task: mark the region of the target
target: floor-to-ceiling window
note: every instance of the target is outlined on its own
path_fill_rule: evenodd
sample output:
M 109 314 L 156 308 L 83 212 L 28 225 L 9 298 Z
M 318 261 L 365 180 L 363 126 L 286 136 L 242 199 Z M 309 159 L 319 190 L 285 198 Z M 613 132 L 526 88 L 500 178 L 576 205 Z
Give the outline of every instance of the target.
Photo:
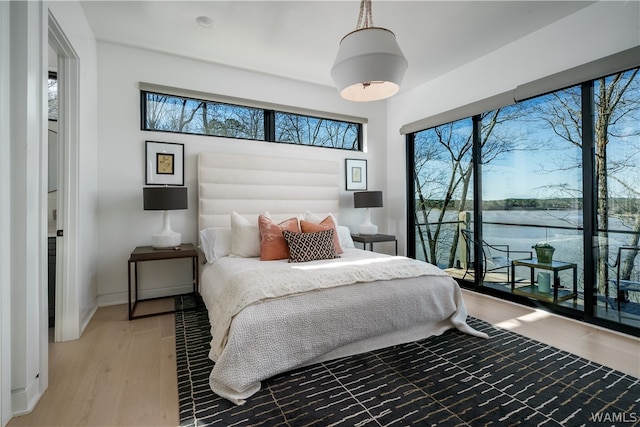
M 415 239 L 415 257 L 446 269 L 460 263 L 457 247 L 459 243 L 458 224 L 460 215 L 468 216 L 473 208 L 472 171 L 472 136 L 473 124 L 471 119 L 463 119 L 414 134 L 414 172 L 413 183 L 415 190 L 415 201 L 414 218 L 416 226 Z
M 640 257 L 637 249 L 640 233 L 640 78 L 634 69 L 482 112 L 476 115 L 407 134 L 411 187 L 409 197 L 411 230 L 409 254 L 439 266 L 468 286 L 497 295 L 544 306 L 552 310 L 618 329 L 640 334 Z
M 640 81 L 639 68 L 626 72 L 593 81 L 594 109 L 594 168 L 597 239 L 595 238 L 596 316 L 628 324 L 637 324 L 640 320 L 640 257 L 637 250 L 640 233 Z M 635 288 L 639 291 L 628 291 Z
M 482 231 L 488 271 L 482 284 L 504 292 L 513 292 L 557 304 L 583 305 L 583 299 L 571 297 L 565 300 L 572 292 L 562 292 L 566 289 L 573 290 L 573 276 L 576 272 L 577 288 L 583 291 L 582 216 L 582 153 L 580 108 L 581 102 L 581 87 L 577 86 L 487 112 L 480 116 L 480 157 L 482 168 Z M 493 259 L 537 259 L 536 246 L 553 248 L 551 271 L 531 266 L 532 261 L 526 265 L 516 266 L 513 287 L 509 262 L 505 268 L 495 268 Z M 554 292 L 544 291 L 554 278 L 560 288 L 560 295 L 554 299 Z M 574 264 L 570 268 L 560 269 L 560 263 Z

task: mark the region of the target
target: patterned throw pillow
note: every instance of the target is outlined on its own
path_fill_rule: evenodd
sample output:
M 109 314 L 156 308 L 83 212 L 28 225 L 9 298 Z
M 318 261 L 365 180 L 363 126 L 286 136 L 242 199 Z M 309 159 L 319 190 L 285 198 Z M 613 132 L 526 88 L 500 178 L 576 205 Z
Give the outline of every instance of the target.
M 300 233 L 284 230 L 283 235 L 289 247 L 289 262 L 304 262 L 316 260 L 339 258 L 336 253 L 333 241 L 333 229 L 309 233 Z
M 308 221 L 304 220 L 300 220 L 301 231 L 305 233 L 321 231 L 331 229 L 334 231 L 333 242 L 334 240 L 334 246 L 337 254 L 344 253 L 340 244 L 335 222 L 333 220 L 332 216 L 328 216 L 319 223 L 315 223 Z

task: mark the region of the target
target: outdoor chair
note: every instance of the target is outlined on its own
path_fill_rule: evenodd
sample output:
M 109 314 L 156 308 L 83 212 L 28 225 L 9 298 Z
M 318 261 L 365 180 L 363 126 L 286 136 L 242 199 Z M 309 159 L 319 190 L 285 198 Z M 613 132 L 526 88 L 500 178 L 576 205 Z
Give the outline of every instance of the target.
M 621 301 L 626 301 L 629 292 L 640 292 L 640 272 L 637 267 L 638 265 L 635 261 L 637 255 L 640 250 L 640 246 L 625 246 L 618 247 L 616 260 L 612 267 L 616 267 L 616 276 L 615 280 L 609 280 L 614 284 L 618 313 L 621 309 Z M 605 292 L 607 299 L 609 290 L 607 285 Z
M 507 272 L 507 283 L 510 283 L 510 276 L 512 257 L 515 254 L 527 255 L 528 258 L 532 258 L 532 251 L 523 251 L 511 250 L 509 245 L 502 245 L 490 244 L 483 240 L 482 243 L 483 270 L 482 279 L 484 280 L 487 272 L 500 270 L 506 268 Z M 468 230 L 462 229 L 461 231 L 466 247 L 466 270 L 463 279 L 469 274 L 475 273 L 474 270 L 474 233 Z M 524 255 L 520 258 L 526 258 Z

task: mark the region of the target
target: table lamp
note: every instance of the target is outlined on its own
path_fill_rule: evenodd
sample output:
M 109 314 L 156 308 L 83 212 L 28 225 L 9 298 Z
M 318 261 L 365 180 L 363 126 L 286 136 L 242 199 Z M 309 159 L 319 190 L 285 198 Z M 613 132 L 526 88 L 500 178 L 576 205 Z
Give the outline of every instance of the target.
M 177 247 L 181 244 L 181 233 L 174 232 L 170 227 L 169 210 L 187 209 L 187 187 L 144 187 L 143 192 L 144 210 L 164 210 L 162 231 L 152 236 L 152 246 L 157 249 Z
M 362 192 L 354 192 L 354 208 L 365 208 L 365 221 L 359 227 L 359 234 L 366 235 L 373 235 L 378 234 L 378 226 L 372 223 L 370 219 L 370 212 L 369 208 L 383 207 L 383 200 L 382 191 L 366 191 Z

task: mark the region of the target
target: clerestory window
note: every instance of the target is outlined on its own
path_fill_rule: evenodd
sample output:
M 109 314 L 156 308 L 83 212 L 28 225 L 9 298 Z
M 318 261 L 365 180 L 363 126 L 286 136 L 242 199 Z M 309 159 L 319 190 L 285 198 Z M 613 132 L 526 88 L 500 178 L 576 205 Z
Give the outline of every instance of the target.
M 362 151 L 362 123 L 338 120 L 332 118 L 308 115 L 266 108 L 262 108 L 150 91 L 141 90 L 141 126 L 142 130 L 190 134 L 305 145 L 357 151 Z

